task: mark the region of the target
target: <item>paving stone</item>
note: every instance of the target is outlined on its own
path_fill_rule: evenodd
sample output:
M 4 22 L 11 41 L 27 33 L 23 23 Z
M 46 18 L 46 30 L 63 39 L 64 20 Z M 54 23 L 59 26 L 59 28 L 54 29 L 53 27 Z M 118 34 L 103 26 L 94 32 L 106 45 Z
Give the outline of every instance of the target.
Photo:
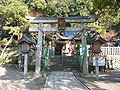
M 72 72 L 63 72 L 61 71 L 59 72 L 55 71 L 57 72 L 52 72 L 48 77 L 46 80 L 46 82 L 45 89 L 43 90 L 88 90 L 82 85 L 84 84 L 82 84 L 77 80 Z

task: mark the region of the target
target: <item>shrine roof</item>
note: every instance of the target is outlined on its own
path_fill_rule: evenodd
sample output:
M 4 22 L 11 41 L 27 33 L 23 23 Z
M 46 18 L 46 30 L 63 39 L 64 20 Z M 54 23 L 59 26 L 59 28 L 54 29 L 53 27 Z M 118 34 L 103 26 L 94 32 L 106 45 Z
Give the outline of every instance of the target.
M 99 33 L 96 33 L 90 41 L 90 43 L 92 43 L 96 41 L 100 41 L 101 43 L 105 43 L 107 41 L 101 37 Z
M 78 32 L 77 31 L 71 32 L 73 31 L 68 31 L 64 32 L 64 35 L 63 36 L 59 35 L 58 36 L 59 39 L 68 40 L 73 38 Z M 73 39 L 77 40 L 80 40 L 81 39 L 80 36 L 78 36 Z

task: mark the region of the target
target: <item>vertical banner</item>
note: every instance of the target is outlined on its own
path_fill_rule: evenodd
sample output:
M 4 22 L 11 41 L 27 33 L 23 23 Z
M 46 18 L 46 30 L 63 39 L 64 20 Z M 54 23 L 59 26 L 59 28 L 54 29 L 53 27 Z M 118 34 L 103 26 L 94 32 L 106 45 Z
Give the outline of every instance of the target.
M 50 51 L 47 47 L 45 57 L 45 69 L 48 64 L 49 57 L 50 53 Z
M 82 45 L 82 51 L 80 57 L 80 70 L 83 71 L 83 65 L 85 57 L 85 52 L 86 54 L 87 49 L 86 45 Z

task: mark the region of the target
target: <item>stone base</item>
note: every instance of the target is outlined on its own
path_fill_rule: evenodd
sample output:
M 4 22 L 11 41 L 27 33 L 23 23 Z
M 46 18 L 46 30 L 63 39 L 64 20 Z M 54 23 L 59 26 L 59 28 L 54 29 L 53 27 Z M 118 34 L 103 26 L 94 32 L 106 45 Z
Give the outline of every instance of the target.
M 34 73 L 34 77 L 39 78 L 37 77 L 41 77 L 43 76 L 39 73 Z

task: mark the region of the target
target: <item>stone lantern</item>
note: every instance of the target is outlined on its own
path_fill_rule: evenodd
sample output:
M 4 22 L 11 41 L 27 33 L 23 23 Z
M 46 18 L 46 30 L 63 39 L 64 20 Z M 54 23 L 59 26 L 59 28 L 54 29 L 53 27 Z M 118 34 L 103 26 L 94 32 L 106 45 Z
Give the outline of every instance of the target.
M 92 48 L 92 53 L 99 54 L 101 52 L 101 48 L 102 44 L 103 44 L 107 41 L 105 40 L 101 37 L 99 33 L 96 33 L 90 41 L 90 43 L 92 47 L 91 50 Z
M 30 50 L 30 45 L 31 47 L 34 43 L 35 44 L 31 39 L 30 37 L 24 34 L 20 40 L 19 39 L 18 44 L 22 44 L 22 50 L 21 51 L 23 52 L 24 56 L 24 79 L 28 78 L 27 77 L 27 71 L 28 69 L 27 68 L 28 64 L 27 66 L 28 62 L 28 54 Z

